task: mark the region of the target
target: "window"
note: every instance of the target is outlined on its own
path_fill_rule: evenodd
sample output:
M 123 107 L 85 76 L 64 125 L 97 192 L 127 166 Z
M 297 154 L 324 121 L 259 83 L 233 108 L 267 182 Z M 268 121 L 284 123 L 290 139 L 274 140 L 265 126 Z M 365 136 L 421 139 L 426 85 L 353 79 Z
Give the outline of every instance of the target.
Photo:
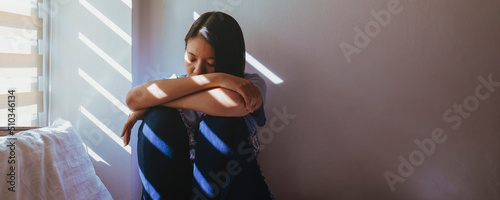
M 48 41 L 47 33 L 48 21 L 48 3 L 41 0 L 0 0 L 0 131 L 0 135 L 4 135 L 8 126 L 12 126 L 13 122 L 17 130 L 43 126 L 47 126 L 48 78 Z M 11 104 L 13 99 L 8 96 L 15 96 L 14 104 Z M 8 92 L 13 90 L 13 95 Z

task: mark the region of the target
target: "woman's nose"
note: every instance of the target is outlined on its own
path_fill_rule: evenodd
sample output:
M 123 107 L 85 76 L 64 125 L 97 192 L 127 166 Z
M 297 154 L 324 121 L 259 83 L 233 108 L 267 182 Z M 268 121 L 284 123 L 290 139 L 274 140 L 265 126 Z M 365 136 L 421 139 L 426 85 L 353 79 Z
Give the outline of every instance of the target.
M 194 74 L 198 75 L 203 74 L 207 73 L 206 72 L 204 64 L 202 62 L 198 61 L 195 66 Z

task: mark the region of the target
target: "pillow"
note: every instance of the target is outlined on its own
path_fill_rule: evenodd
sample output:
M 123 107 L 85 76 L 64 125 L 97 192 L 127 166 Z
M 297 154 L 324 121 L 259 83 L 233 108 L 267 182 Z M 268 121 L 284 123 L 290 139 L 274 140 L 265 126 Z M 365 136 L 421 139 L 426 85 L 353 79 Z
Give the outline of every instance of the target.
M 112 199 L 109 192 L 96 174 L 92 164 L 82 142 L 72 126 L 70 122 L 57 118 L 51 126 L 42 128 L 24 131 L 18 133 L 13 136 L 0 137 L 0 174 L 8 175 L 0 181 L 0 196 L 4 199 L 87 199 Z

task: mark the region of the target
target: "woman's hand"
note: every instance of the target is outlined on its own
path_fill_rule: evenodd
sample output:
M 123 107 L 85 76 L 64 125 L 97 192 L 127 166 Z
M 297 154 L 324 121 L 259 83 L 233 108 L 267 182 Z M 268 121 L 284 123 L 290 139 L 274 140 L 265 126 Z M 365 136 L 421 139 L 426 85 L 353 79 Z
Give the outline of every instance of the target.
M 130 139 L 131 131 L 133 127 L 138 120 L 143 120 L 149 110 L 149 108 L 144 109 L 136 110 L 129 114 L 127 121 L 124 126 L 120 137 L 123 137 L 124 146 L 127 146 L 129 143 Z
M 222 74 L 220 79 L 221 87 L 232 90 L 240 94 L 243 98 L 245 102 L 246 109 L 251 113 L 260 108 L 263 100 L 259 88 L 252 83 L 251 81 L 241 78 L 228 74 Z

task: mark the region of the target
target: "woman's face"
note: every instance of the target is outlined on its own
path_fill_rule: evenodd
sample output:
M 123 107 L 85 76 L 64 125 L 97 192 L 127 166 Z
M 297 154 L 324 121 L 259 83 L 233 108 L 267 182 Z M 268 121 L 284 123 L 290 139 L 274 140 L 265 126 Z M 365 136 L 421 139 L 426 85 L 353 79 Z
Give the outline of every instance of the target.
M 186 70 L 188 76 L 200 75 L 201 74 L 213 73 L 215 70 L 215 58 L 214 51 L 212 47 L 205 39 L 200 36 L 198 36 L 188 40 L 186 47 L 186 51 L 184 57 L 184 62 Z

